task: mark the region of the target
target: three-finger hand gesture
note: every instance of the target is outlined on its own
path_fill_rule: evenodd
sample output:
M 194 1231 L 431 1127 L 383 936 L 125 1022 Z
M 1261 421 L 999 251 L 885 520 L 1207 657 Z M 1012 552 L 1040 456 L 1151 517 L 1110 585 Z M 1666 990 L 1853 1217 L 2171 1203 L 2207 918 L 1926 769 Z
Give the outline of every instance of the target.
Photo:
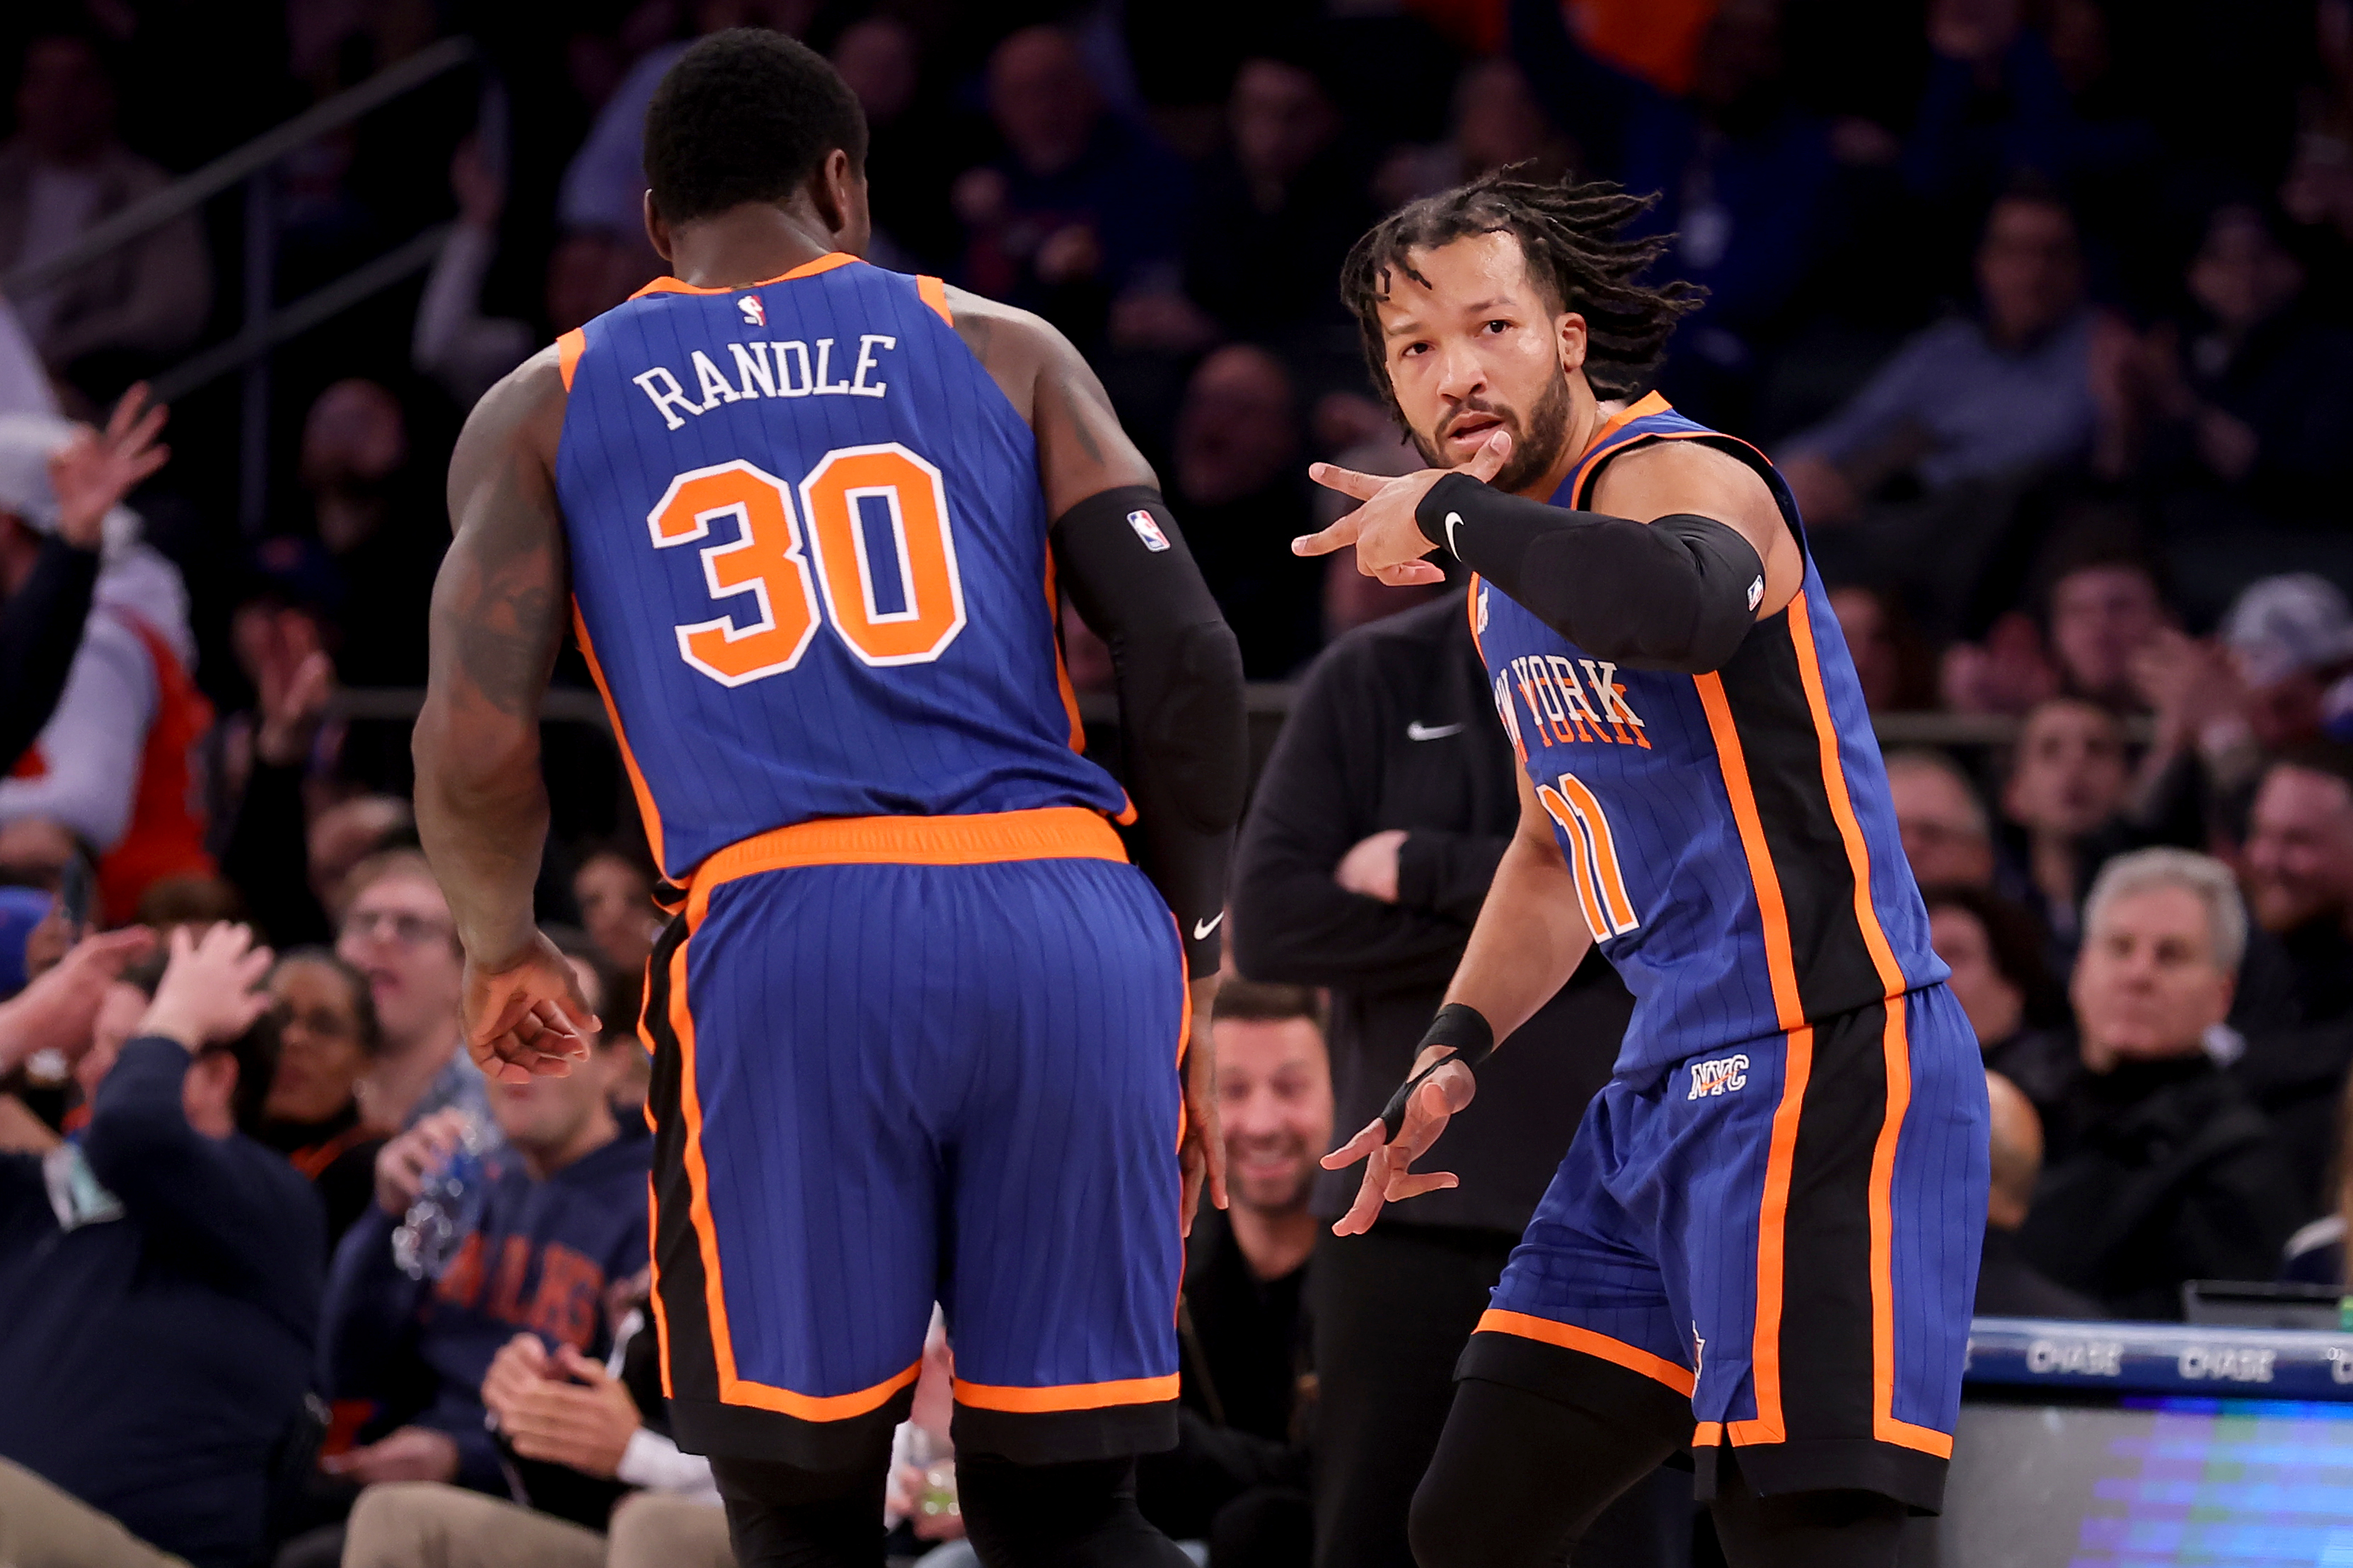
M 1369 475 L 1325 463 L 1312 464 L 1308 473 L 1314 481 L 1364 503 L 1319 532 L 1293 540 L 1293 553 L 1308 556 L 1324 555 L 1355 544 L 1358 571 L 1393 586 L 1441 583 L 1445 576 L 1441 567 L 1422 559 L 1435 548 L 1422 531 L 1415 511 L 1432 486 L 1449 472 L 1462 472 L 1484 482 L 1494 479 L 1513 450 L 1510 433 L 1498 427 L 1463 467 L 1453 470 L 1428 468 L 1394 478 Z
M 1385 1204 L 1457 1186 L 1460 1181 L 1451 1172 L 1412 1172 L 1413 1162 L 1428 1152 L 1446 1128 L 1451 1116 L 1470 1105 L 1477 1089 L 1472 1069 L 1458 1061 L 1446 1061 L 1410 1095 L 1397 1138 L 1391 1140 L 1384 1121 L 1377 1117 L 1345 1145 L 1322 1158 L 1323 1168 L 1336 1171 L 1363 1159 L 1366 1165 L 1358 1194 L 1347 1213 L 1332 1226 L 1335 1236 L 1357 1235 L 1369 1229 Z M 1418 1073 L 1428 1062 L 1418 1059 L 1414 1068 Z

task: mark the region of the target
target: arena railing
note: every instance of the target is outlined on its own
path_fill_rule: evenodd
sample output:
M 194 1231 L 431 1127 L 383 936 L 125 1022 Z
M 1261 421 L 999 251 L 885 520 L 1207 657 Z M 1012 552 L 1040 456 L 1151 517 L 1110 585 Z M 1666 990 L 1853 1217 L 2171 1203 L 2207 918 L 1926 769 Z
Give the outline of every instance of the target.
M 282 160 L 310 142 L 478 60 L 479 49 L 470 37 L 438 40 L 100 221 L 69 247 L 0 277 L 0 292 L 22 298 L 74 273 L 95 260 L 196 209 L 232 186 L 242 186 L 244 204 L 242 321 L 236 333 L 150 379 L 156 397 L 170 403 L 232 371 L 243 370 L 239 462 L 239 522 L 248 534 L 259 533 L 264 519 L 269 461 L 270 352 L 276 347 L 431 265 L 449 232 L 449 225 L 429 228 L 303 297 L 282 306 L 276 302 L 277 202 L 273 171 Z

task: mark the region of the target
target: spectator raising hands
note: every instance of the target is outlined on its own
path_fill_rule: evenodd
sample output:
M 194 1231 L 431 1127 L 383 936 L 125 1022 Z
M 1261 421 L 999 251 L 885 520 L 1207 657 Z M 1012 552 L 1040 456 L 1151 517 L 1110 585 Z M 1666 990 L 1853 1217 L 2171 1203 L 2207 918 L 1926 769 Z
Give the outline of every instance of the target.
M 77 1055 L 90 1041 L 92 1025 L 106 991 L 128 965 L 144 955 L 153 945 L 153 934 L 140 927 L 83 939 L 64 958 L 15 996 L 0 1004 L 0 1076 L 14 1070 L 28 1058 L 45 1049 Z

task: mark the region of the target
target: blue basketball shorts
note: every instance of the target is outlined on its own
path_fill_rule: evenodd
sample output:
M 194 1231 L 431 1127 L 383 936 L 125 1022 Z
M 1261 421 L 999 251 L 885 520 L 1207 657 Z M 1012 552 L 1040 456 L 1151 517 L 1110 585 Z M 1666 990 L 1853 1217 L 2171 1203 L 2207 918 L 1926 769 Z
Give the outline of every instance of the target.
M 786 827 L 721 851 L 699 869 L 650 962 L 642 1030 L 656 1058 L 647 1112 L 656 1134 L 653 1199 L 654 1304 L 676 1434 L 691 1451 L 837 1468 L 877 1454 L 908 1407 L 934 1301 L 944 1307 L 955 1363 L 955 1446 L 1034 1464 L 1150 1451 L 1176 1442 L 1182 1049 L 1188 1021 L 1184 963 L 1172 915 L 1099 814 L 1061 808 L 987 816 L 828 820 Z
M 1989 1188 L 1988 1105 L 1976 1037 L 1957 1003 L 1941 984 L 1799 1030 L 1686 1060 L 1655 1081 L 1613 1080 L 1592 1103 L 1461 1361 L 1457 1371 L 1659 1426 L 1693 1421 L 1701 1497 L 1709 1497 L 1723 1447 L 1760 1494 L 1844 1488 L 1881 1492 L 1926 1512 L 1939 1507 L 1959 1399 Z

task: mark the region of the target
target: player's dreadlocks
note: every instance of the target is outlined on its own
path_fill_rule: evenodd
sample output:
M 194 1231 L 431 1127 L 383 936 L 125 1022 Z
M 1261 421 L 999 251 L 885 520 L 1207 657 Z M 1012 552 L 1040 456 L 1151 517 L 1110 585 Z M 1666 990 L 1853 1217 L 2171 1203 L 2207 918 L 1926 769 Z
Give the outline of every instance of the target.
M 1407 259 L 1411 250 L 1441 246 L 1468 236 L 1494 232 L 1511 233 L 1520 242 L 1531 277 L 1558 308 L 1584 315 L 1589 335 L 1585 374 L 1599 397 L 1625 396 L 1645 389 L 1680 317 L 1699 307 L 1706 290 L 1680 279 L 1649 287 L 1638 279 L 1670 245 L 1672 236 L 1619 238 L 1621 226 L 1653 205 L 1657 197 L 1633 195 L 1611 182 L 1541 184 L 1522 177 L 1529 164 L 1503 167 L 1451 190 L 1411 203 L 1383 220 L 1356 242 L 1343 266 L 1340 286 L 1343 300 L 1356 317 L 1368 369 L 1393 412 L 1402 416 L 1390 386 L 1377 306 L 1388 298 L 1393 275 L 1427 282 Z

